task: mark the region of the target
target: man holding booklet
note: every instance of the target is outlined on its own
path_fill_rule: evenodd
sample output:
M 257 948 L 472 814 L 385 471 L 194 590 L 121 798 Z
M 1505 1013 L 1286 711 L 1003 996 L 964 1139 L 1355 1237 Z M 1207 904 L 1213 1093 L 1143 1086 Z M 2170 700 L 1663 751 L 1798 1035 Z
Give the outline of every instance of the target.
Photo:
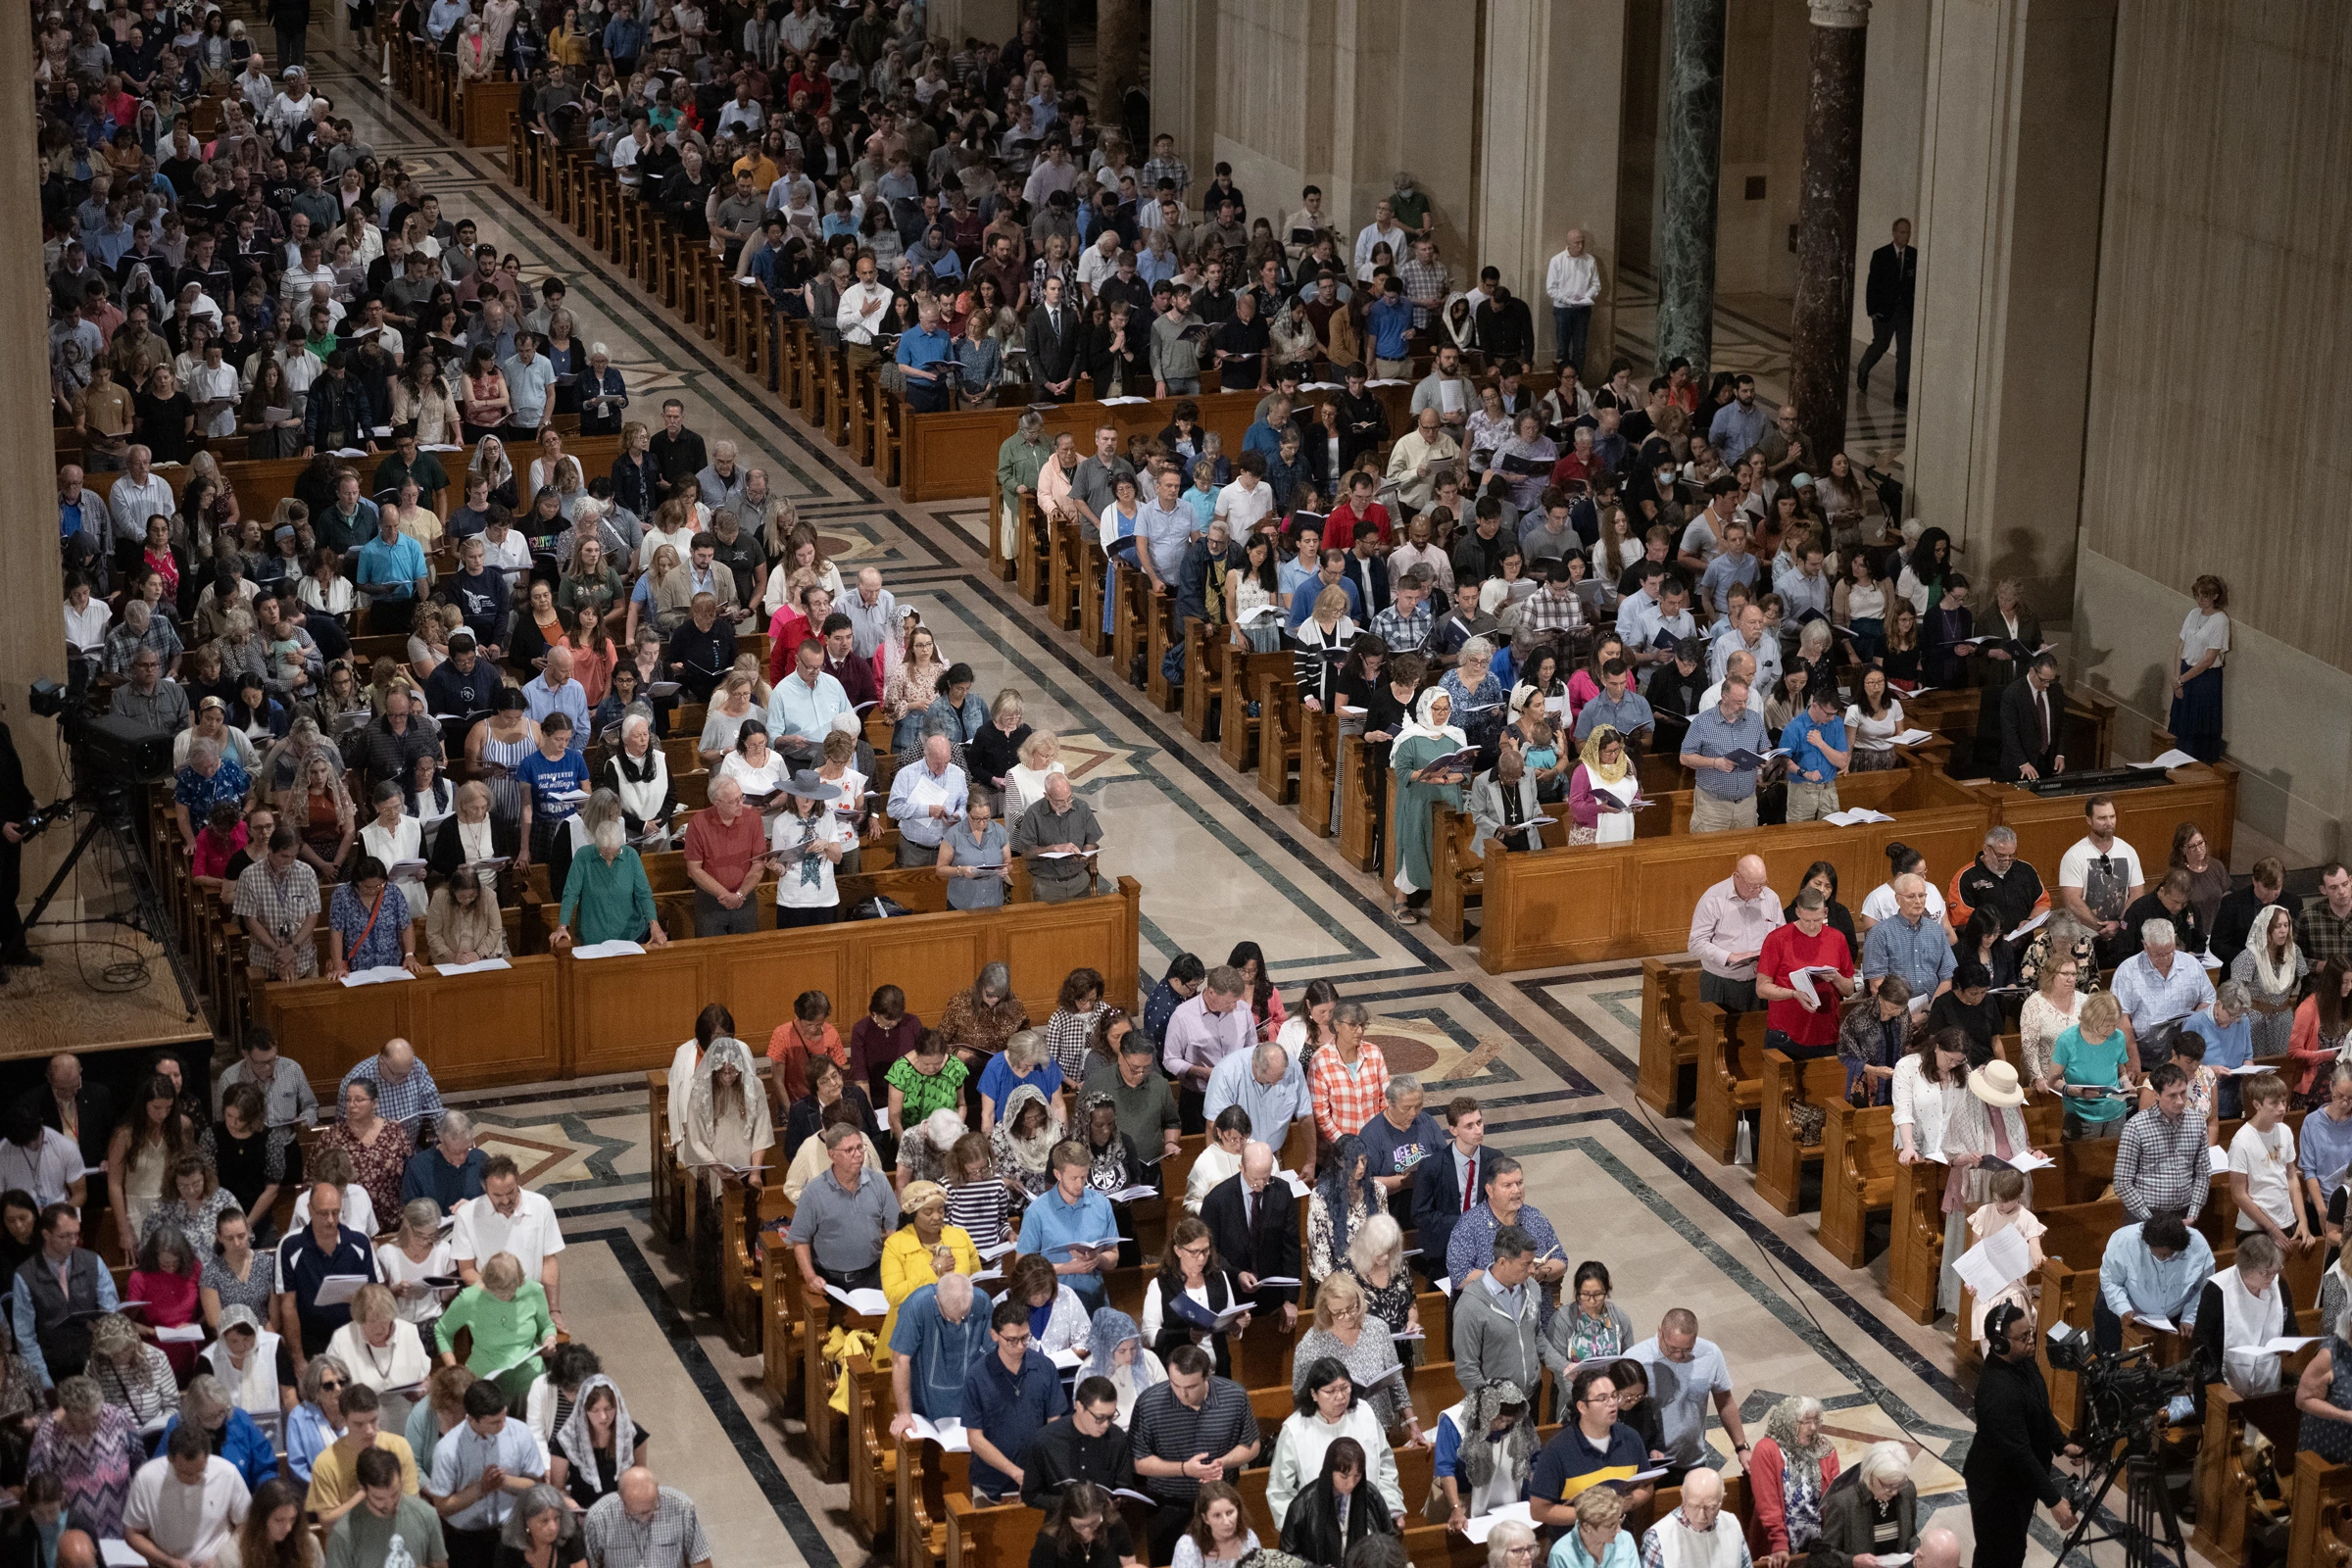
M 1116 1265 L 1120 1240 L 1109 1199 L 1087 1183 L 1091 1157 L 1083 1144 L 1066 1140 L 1054 1146 L 1049 1160 L 1054 1186 L 1030 1203 L 1023 1216 L 1019 1238 L 1019 1252 L 1045 1254 L 1058 1277 L 1076 1293 L 1091 1312 L 1104 1303 L 1103 1272 Z

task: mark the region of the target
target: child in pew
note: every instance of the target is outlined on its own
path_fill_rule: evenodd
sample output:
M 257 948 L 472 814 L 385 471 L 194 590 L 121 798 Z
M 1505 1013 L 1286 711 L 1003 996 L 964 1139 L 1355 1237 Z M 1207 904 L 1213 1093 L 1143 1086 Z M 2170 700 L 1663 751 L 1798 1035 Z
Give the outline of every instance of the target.
M 2038 1291 L 2035 1282 L 2044 1259 L 2039 1238 L 2047 1228 L 2028 1206 L 2028 1184 L 2025 1174 L 2011 1168 L 1993 1172 L 1990 1179 L 1990 1200 L 1976 1208 L 1967 1218 L 1971 1245 L 1980 1244 L 2004 1228 L 2017 1230 L 2028 1245 L 2031 1269 L 2028 1275 L 2009 1284 L 1998 1296 L 1974 1301 L 1960 1332 L 1976 1334 L 1980 1356 L 1987 1353 L 1983 1329 L 1994 1307 L 2009 1302 L 2032 1315 Z

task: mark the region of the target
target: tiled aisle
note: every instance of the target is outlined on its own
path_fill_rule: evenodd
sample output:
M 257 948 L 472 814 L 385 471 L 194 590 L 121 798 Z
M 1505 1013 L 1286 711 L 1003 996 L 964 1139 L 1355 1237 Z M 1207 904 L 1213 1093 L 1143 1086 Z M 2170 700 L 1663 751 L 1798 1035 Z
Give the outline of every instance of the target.
M 1215 962 L 1236 939 L 1258 940 L 1286 988 L 1322 975 L 1374 1006 L 1391 1066 L 1423 1074 L 1436 1101 L 1465 1091 L 1486 1099 L 1494 1142 L 1528 1162 L 1535 1199 L 1559 1227 L 1574 1256 L 1606 1260 L 1641 1334 L 1670 1305 L 1691 1305 L 1728 1355 L 1750 1422 L 1787 1392 L 1820 1396 L 1848 1453 L 1876 1437 L 1902 1436 L 1925 1452 L 1916 1472 L 1939 1519 L 1968 1534 L 1955 1472 L 1970 1431 L 1963 1395 L 1948 1379 L 1948 1340 L 1885 1312 L 1877 1269 L 1845 1271 L 1812 1246 L 1813 1219 L 1786 1220 L 1753 1204 L 1749 1172 L 1696 1156 L 1681 1124 L 1660 1124 L 1635 1106 L 1629 1088 L 1640 1000 L 1639 965 L 1617 964 L 1506 981 L 1484 976 L 1469 953 L 1387 922 L 1378 891 L 1243 784 L 1168 716 L 1149 711 L 984 574 L 969 507 L 908 509 L 844 466 L 835 450 L 535 212 L 503 178 L 503 154 L 452 147 L 434 127 L 329 56 L 323 86 L 383 156 L 400 155 L 454 217 L 473 217 L 488 240 L 522 257 L 526 275 L 564 274 L 584 337 L 608 344 L 642 410 L 650 394 L 680 396 L 705 438 L 731 437 L 825 533 L 846 570 L 872 562 L 940 633 L 945 656 L 974 664 L 983 693 L 1017 686 L 1032 723 L 1054 726 L 1084 760 L 1076 780 L 1106 823 L 1105 871 L 1136 876 L 1144 888 L 1148 973 L 1186 948 Z M 759 1554 L 829 1567 L 867 1558 L 842 1528 L 845 1491 L 817 1483 L 793 1448 L 798 1424 L 768 1407 L 756 1363 L 733 1355 L 711 1324 L 685 1313 L 680 1255 L 652 1242 L 644 1222 L 646 1113 L 641 1086 L 608 1080 L 480 1097 L 493 1140 L 514 1151 L 558 1201 L 573 1243 L 564 1295 L 573 1335 L 601 1348 L 653 1441 L 656 1468 L 703 1497 L 724 1562 Z

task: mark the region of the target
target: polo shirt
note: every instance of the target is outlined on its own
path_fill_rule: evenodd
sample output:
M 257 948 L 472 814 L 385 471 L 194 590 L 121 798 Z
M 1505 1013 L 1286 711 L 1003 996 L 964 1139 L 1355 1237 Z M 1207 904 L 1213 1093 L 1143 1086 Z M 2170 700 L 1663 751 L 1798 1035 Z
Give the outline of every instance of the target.
M 1110 1098 L 1122 1131 L 1134 1142 L 1140 1157 L 1154 1169 L 1159 1161 L 1166 1128 L 1181 1126 L 1169 1081 L 1155 1071 L 1148 1074 L 1141 1085 L 1129 1088 L 1114 1065 L 1098 1060 L 1089 1067 L 1081 1102 L 1099 1094 Z
M 1258 1438 L 1258 1427 L 1248 1393 L 1232 1380 L 1211 1373 L 1201 1409 L 1194 1410 L 1176 1396 L 1173 1384 L 1163 1380 L 1139 1394 L 1128 1426 L 1134 1458 L 1152 1457 L 1180 1462 L 1203 1453 L 1217 1458 Z M 1187 1475 L 1145 1477 L 1143 1489 L 1161 1503 L 1191 1507 L 1201 1484 Z
M 890 1350 L 907 1359 L 910 1398 L 914 1412 L 932 1421 L 961 1418 L 967 1370 L 991 1348 L 990 1321 L 995 1302 L 984 1290 L 975 1288 L 969 1308 L 960 1322 L 950 1322 L 939 1310 L 934 1283 L 920 1286 L 901 1304 L 891 1336 Z
M 1738 718 L 1726 720 L 1719 706 L 1705 709 L 1690 719 L 1681 752 L 1707 758 L 1722 758 L 1743 749 L 1760 756 L 1769 747 L 1768 730 L 1762 714 L 1751 705 Z M 1754 797 L 1758 772 L 1753 768 L 1729 772 L 1703 770 L 1694 772 L 1696 791 L 1724 801 L 1740 801 Z
M 1865 937 L 1861 970 L 1866 979 L 1875 981 L 1889 973 L 1901 974 L 1915 996 L 1929 996 L 1955 972 L 1956 962 L 1940 922 L 1924 912 L 1916 926 L 1898 913 L 1874 925 Z
M 1024 1214 L 1017 1243 L 1020 1253 L 1053 1253 L 1054 1248 L 1117 1239 L 1117 1223 L 1106 1195 L 1091 1186 L 1083 1187 L 1077 1203 L 1066 1202 L 1056 1185 L 1030 1202 Z M 1100 1274 L 1062 1276 L 1060 1282 L 1094 1304 L 1099 1304 L 1105 1287 Z M 1048 1256 L 1054 1263 L 1070 1260 L 1070 1253 Z
M 300 1317 L 311 1331 L 323 1339 L 350 1320 L 349 1302 L 318 1306 L 315 1300 L 321 1283 L 330 1274 L 356 1274 L 374 1282 L 381 1277 L 368 1237 L 347 1227 L 339 1227 L 338 1244 L 330 1250 L 319 1246 L 311 1228 L 307 1225 L 283 1238 L 277 1250 L 277 1277 L 280 1288 L 293 1294 Z
M 454 1260 L 485 1260 L 502 1252 L 512 1253 L 521 1265 L 526 1282 L 540 1280 L 545 1257 L 564 1250 L 564 1244 L 552 1201 L 539 1193 L 525 1189 L 519 1192 L 514 1216 L 501 1215 L 486 1197 L 466 1203 L 459 1210 L 451 1238 Z
M 1825 922 L 1818 934 L 1808 939 L 1794 922 L 1774 928 L 1764 939 L 1758 960 L 1758 976 L 1787 987 L 1789 974 L 1795 969 L 1825 965 L 1845 976 L 1853 973 L 1853 958 L 1843 934 Z M 1827 988 L 1815 982 L 1812 987 L 1820 1005 L 1810 1010 L 1797 1001 L 1774 1000 L 1767 1004 L 1767 1028 L 1786 1034 L 1793 1045 L 1801 1047 L 1833 1047 L 1838 1039 L 1841 1001 Z
M 416 580 L 429 577 L 430 571 L 422 546 L 412 535 L 401 533 L 388 543 L 378 535 L 360 546 L 357 555 L 357 581 L 363 585 L 387 585 L 384 591 L 376 595 L 377 599 L 406 600 L 414 597 Z
M 547 355 L 535 353 L 530 363 L 526 366 L 518 356 L 510 357 L 499 367 L 508 388 L 512 409 L 509 421 L 517 429 L 537 430 L 547 407 L 547 397 L 559 374 Z
M 808 1245 L 816 1266 L 839 1273 L 855 1273 L 878 1264 L 884 1240 L 900 1223 L 899 1205 L 886 1181 L 872 1172 L 861 1177 L 855 1192 L 843 1188 L 830 1166 L 805 1188 L 786 1240 L 792 1245 Z
M 1846 729 L 1841 715 L 1817 724 L 1808 711 L 1793 716 L 1783 732 L 1780 745 L 1789 753 L 1789 783 L 1833 784 L 1838 776 L 1838 765 L 1807 738 L 1816 729 L 1831 750 L 1847 751 Z M 1819 773 L 1819 779 L 1804 779 L 1805 773 Z
M 1627 1480 L 1644 1468 L 1647 1453 L 1639 1434 L 1626 1422 L 1614 1422 L 1605 1442 L 1595 1445 L 1586 1438 L 1576 1422 L 1566 1424 L 1540 1450 L 1529 1482 L 1529 1497 L 1546 1502 L 1572 1500 L 1595 1484 Z
M 1008 1371 L 993 1347 L 976 1358 L 965 1375 L 960 1409 L 965 1429 L 978 1429 L 997 1449 L 1016 1464 L 1051 1420 L 1066 1413 L 1069 1406 L 1054 1362 L 1034 1348 L 1025 1348 L 1018 1373 Z M 972 1491 L 993 1498 L 1017 1489 L 1015 1482 L 973 1452 L 968 1466 Z
M 485 1151 L 470 1149 L 463 1162 L 453 1167 L 437 1148 L 422 1150 L 410 1156 L 404 1170 L 400 1196 L 404 1204 L 419 1197 L 432 1199 L 445 1214 L 454 1212 L 461 1203 L 483 1195 L 483 1171 L 488 1160 Z
M 720 821 L 715 810 L 708 808 L 696 813 L 690 821 L 683 844 L 684 858 L 689 864 L 700 864 L 705 873 L 724 887 L 739 888 L 749 874 L 752 860 L 766 850 L 761 812 L 748 808 L 740 809 L 732 826 Z

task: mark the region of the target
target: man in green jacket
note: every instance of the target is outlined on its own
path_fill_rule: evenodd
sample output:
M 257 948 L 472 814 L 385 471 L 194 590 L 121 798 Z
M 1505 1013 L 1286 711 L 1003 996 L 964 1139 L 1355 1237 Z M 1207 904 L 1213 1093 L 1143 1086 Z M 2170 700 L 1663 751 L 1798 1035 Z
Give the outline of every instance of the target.
M 1052 450 L 1044 440 L 1043 416 L 1033 410 L 1022 414 L 1015 432 L 1001 445 L 996 471 L 1003 502 L 1002 526 L 1003 554 L 1008 559 L 1013 557 L 1018 544 L 1021 510 L 1026 499 L 1034 495 L 1038 476 Z

